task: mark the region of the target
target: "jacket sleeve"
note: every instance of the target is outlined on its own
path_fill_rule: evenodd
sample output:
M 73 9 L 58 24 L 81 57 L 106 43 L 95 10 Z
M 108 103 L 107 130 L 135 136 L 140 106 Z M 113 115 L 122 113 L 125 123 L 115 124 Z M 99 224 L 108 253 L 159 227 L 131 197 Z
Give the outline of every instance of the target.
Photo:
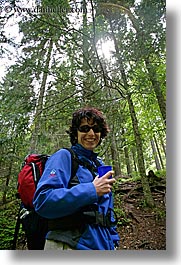
M 95 188 L 92 182 L 81 183 L 69 189 L 67 187 L 70 179 L 71 173 L 71 156 L 70 152 L 64 149 L 61 149 L 50 157 L 47 162 L 42 176 L 37 186 L 34 196 L 33 205 L 34 203 L 35 211 L 37 212 L 42 216 L 49 219 L 58 218 L 72 214 L 79 210 L 81 207 L 97 202 L 98 198 Z

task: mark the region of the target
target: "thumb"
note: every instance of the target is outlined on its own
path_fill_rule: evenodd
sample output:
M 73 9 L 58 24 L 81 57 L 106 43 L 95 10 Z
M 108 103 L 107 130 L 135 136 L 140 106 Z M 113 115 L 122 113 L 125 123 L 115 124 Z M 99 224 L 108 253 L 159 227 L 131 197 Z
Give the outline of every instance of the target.
M 114 173 L 114 171 L 109 171 L 103 176 L 101 177 L 105 179 L 106 179 L 113 175 Z

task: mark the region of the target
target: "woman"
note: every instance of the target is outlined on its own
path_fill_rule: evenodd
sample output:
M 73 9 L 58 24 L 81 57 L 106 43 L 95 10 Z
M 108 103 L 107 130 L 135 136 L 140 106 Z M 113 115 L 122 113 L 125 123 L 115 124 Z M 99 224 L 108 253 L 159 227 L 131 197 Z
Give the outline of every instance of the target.
M 70 179 L 71 173 L 71 155 L 69 151 L 65 149 L 61 149 L 52 155 L 48 160 L 43 174 L 38 184 L 34 199 L 35 210 L 42 216 L 50 220 L 50 230 L 46 237 L 45 250 L 52 249 L 96 250 L 114 250 L 119 241 L 119 237 L 116 231 L 115 220 L 113 212 L 113 198 L 111 188 L 116 179 L 111 176 L 115 173 L 111 170 L 99 179 L 96 166 L 104 164 L 98 157 L 94 150 L 100 144 L 102 139 L 105 138 L 109 130 L 108 126 L 103 115 L 98 109 L 86 107 L 74 112 L 71 125 L 68 132 L 72 146 L 71 147 L 80 162 L 76 175 L 73 181 Z

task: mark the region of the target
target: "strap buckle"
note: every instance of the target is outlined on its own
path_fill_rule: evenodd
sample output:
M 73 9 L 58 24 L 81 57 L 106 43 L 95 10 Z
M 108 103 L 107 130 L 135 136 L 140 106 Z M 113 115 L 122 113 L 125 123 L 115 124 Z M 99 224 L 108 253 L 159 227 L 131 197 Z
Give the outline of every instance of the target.
M 20 218 L 21 220 L 25 218 L 26 216 L 30 214 L 30 210 L 29 212 L 26 208 L 22 208 L 20 212 Z

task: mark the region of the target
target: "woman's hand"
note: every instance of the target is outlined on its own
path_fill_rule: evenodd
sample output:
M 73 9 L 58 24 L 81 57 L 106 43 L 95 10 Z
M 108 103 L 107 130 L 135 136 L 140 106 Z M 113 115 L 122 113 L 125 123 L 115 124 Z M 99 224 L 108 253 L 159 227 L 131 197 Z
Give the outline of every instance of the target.
M 101 177 L 96 176 L 93 182 L 94 185 L 98 196 L 102 196 L 103 195 L 111 192 L 111 189 L 114 182 L 116 181 L 115 178 L 110 178 L 114 173 L 114 171 L 110 171 L 106 173 L 106 174 Z

